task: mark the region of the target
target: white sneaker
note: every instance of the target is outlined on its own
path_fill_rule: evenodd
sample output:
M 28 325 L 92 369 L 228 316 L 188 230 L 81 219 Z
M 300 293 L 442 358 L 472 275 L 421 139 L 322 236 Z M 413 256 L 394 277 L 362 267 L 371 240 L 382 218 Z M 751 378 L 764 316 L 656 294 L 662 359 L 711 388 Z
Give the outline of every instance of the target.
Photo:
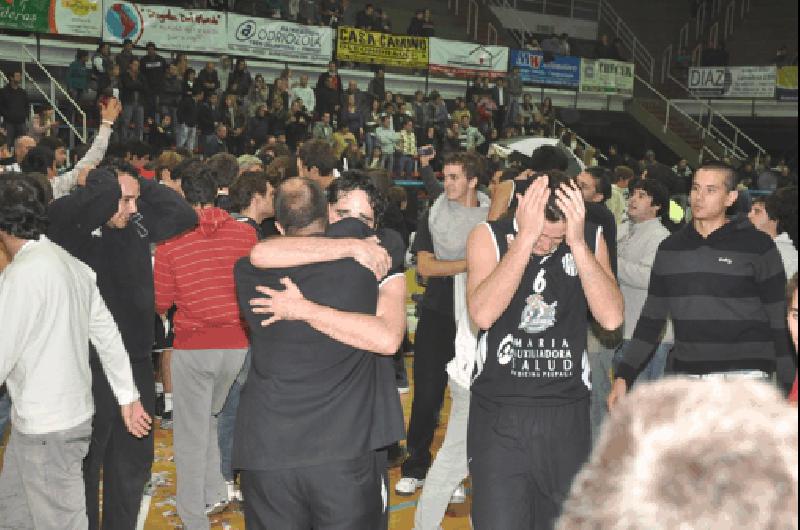
M 462 504 L 466 502 L 466 491 L 462 482 L 456 489 L 453 493 L 450 500 L 450 504 Z
M 399 386 L 398 389 L 399 394 L 404 395 L 409 393 L 410 391 L 410 387 L 408 386 Z
M 395 491 L 397 495 L 404 496 L 409 496 L 413 495 L 416 491 L 424 485 L 424 479 L 417 479 L 410 477 L 402 477 L 395 486 Z
M 234 481 L 226 481 L 227 492 L 227 496 L 228 502 L 242 502 L 242 494 L 240 489 L 239 489 Z
M 227 509 L 229 505 L 229 501 L 217 501 L 219 502 L 209 505 L 207 504 L 205 509 L 206 515 L 216 515 L 221 513 Z

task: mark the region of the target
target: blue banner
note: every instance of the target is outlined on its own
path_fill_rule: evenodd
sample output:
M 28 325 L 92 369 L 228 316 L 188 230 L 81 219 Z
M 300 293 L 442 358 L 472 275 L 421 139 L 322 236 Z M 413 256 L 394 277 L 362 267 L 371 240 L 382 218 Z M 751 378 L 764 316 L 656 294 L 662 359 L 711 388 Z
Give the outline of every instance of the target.
M 520 68 L 520 74 L 523 82 L 544 85 L 578 88 L 580 79 L 580 69 L 581 61 L 579 57 L 565 56 L 553 56 L 553 60 L 545 63 L 544 52 L 519 50 L 511 49 L 509 70 L 516 67 Z

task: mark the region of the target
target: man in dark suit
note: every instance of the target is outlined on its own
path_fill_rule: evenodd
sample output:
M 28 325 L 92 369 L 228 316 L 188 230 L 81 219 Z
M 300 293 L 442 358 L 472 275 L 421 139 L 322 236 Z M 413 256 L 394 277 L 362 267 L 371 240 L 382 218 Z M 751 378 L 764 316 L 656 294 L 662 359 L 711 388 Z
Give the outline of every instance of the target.
M 228 149 L 226 140 L 227 136 L 227 127 L 221 123 L 216 126 L 215 134 L 207 137 L 204 142 L 202 147 L 203 149 L 203 154 L 206 159 L 218 153 L 227 153 Z

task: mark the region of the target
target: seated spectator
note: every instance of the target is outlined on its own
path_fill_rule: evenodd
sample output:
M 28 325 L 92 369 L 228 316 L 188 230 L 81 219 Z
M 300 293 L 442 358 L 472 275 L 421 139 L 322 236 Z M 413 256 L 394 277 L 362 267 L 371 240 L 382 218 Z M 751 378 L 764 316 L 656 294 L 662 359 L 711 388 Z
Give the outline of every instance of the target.
M 408 119 L 404 124 L 402 131 L 399 132 L 400 152 L 400 160 L 397 165 L 399 169 L 398 174 L 404 177 L 411 177 L 414 172 L 414 163 L 417 156 L 417 139 L 414 130 L 414 123 L 412 119 Z
M 355 136 L 348 128 L 346 124 L 340 124 L 338 130 L 332 134 L 332 144 L 336 160 L 341 159 L 344 152 L 349 144 L 358 144 L 357 140 Z
M 309 77 L 305 74 L 300 76 L 300 82 L 292 88 L 290 93 L 293 100 L 300 99 L 302 100 L 307 112 L 313 114 L 316 108 L 316 96 L 314 91 L 308 84 Z
M 245 145 L 245 126 L 247 125 L 245 113 L 240 107 L 236 95 L 232 93 L 228 93 L 225 97 L 224 105 L 222 109 L 221 123 L 225 124 L 228 130 L 227 143 L 229 152 L 237 156 L 243 153 Z
M 317 91 L 317 109 L 320 114 L 329 113 L 332 117 L 337 116 L 338 117 L 340 109 L 340 92 L 335 86 L 335 77 L 328 77 L 325 81 L 325 85 Z
M 322 112 L 320 119 L 314 126 L 312 133 L 312 139 L 317 140 L 322 140 L 328 142 L 332 142 L 333 130 L 331 123 L 331 114 L 328 112 Z
M 572 530 L 617 528 L 623 520 L 626 527 L 659 530 L 682 528 L 737 528 L 755 530 L 796 527 L 797 521 L 798 415 L 770 385 L 756 382 L 713 380 L 700 381 L 673 379 L 638 387 L 611 413 L 589 461 L 575 479 L 561 517 L 555 526 L 557 530 Z
M 306 113 L 296 110 L 290 114 L 286 129 L 287 145 L 292 152 L 295 152 L 298 146 L 308 139 L 309 117 Z
M 269 114 L 270 134 L 276 136 L 285 135 L 287 124 L 289 120 L 289 114 L 288 110 L 284 105 L 284 100 L 279 97 L 273 100 L 272 107 Z
M 206 137 L 202 148 L 202 152 L 205 157 L 209 158 L 219 153 L 228 153 L 227 139 L 228 131 L 226 125 L 219 123 L 215 129 L 215 134 Z
M 379 30 L 385 33 L 393 33 L 392 27 L 392 23 L 389 14 L 385 9 L 379 10 L 380 16 L 379 26 Z
M 343 125 L 361 142 L 364 138 L 365 132 L 364 113 L 357 100 L 357 94 L 348 94 L 346 100 L 346 104 L 342 111 L 339 125 Z
M 320 4 L 321 18 L 322 23 L 327 26 L 337 27 L 341 19 L 344 9 L 341 0 L 321 0 Z
M 321 13 L 320 13 L 318 0 L 299 0 L 297 21 L 302 24 L 313 26 L 320 25 L 321 23 Z
M 255 115 L 250 118 L 247 123 L 246 130 L 247 144 L 252 148 L 257 148 L 263 146 L 267 137 L 270 133 L 270 123 L 267 105 L 265 104 L 259 104 L 255 110 Z
M 245 101 L 246 101 L 246 106 L 249 116 L 254 116 L 261 105 L 267 105 L 269 100 L 269 89 L 264 78 L 261 74 L 257 74 Z

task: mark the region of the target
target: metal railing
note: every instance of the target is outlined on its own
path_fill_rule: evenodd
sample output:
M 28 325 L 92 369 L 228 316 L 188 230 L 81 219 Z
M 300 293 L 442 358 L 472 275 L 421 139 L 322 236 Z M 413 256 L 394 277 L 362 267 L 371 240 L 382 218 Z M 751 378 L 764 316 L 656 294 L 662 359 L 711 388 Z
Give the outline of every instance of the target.
M 704 149 L 706 148 L 705 141 L 708 132 L 706 127 L 688 113 L 679 107 L 671 100 L 665 96 L 659 91 L 639 75 L 635 73 L 635 79 L 646 88 L 662 102 L 665 106 L 665 113 L 664 122 L 662 126 L 664 133 L 670 131 L 670 119 L 677 115 L 684 119 L 695 132 L 702 143 L 698 159 L 698 163 L 702 163 Z
M 725 116 L 705 101 L 694 95 L 684 84 L 669 73 L 667 78 L 688 94 L 691 100 L 701 106 L 708 121 L 708 132 L 725 150 L 725 156 L 732 156 L 741 161 L 755 156 L 756 165 L 760 162 L 762 156 L 767 154 L 766 150 Z M 726 131 L 722 131 L 721 127 L 725 127 Z
M 636 66 L 640 68 L 639 72 L 644 72 L 649 80 L 653 83 L 655 71 L 655 61 L 652 55 L 641 42 L 630 28 L 622 19 L 612 7 L 607 0 L 599 0 L 598 21 L 606 24 L 613 30 L 620 43 L 630 52 L 631 60 Z
M 55 113 L 61 118 L 63 122 L 80 141 L 82 143 L 86 143 L 88 139 L 87 130 L 87 117 L 85 111 L 74 100 L 64 88 L 50 73 L 47 69 L 25 45 L 21 45 L 21 54 L 20 58 L 23 83 L 30 82 L 32 85 L 53 108 Z M 50 82 L 50 86 L 49 91 L 45 91 L 37 81 L 31 76 L 25 67 L 29 63 L 38 67 L 46 76 Z M 71 104 L 77 118 L 81 119 L 81 128 L 80 133 L 72 121 L 65 116 L 58 103 L 59 97 Z
M 600 159 L 601 158 L 605 160 L 607 157 L 599 150 L 582 137 L 575 132 L 558 119 L 554 119 L 552 130 L 552 138 L 561 138 L 565 131 L 568 131 L 574 135 L 576 141 L 585 153 L 591 149 L 594 153 L 596 158 Z

